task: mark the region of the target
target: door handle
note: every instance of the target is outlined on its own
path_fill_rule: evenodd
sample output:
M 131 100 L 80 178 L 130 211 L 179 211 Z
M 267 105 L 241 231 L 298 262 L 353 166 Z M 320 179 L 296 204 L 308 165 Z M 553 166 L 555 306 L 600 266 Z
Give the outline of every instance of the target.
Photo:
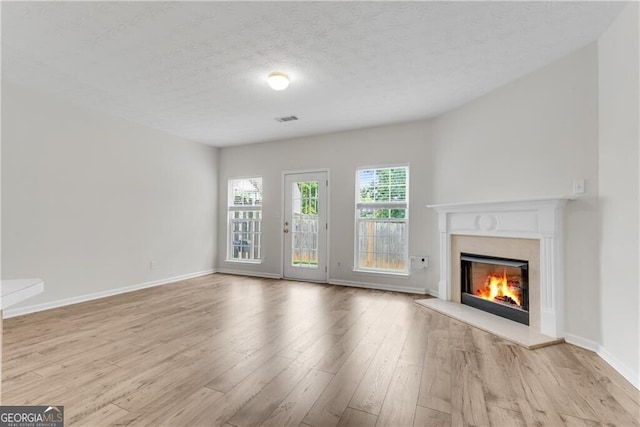
M 288 229 L 284 229 L 284 233 L 288 233 L 290 231 Z

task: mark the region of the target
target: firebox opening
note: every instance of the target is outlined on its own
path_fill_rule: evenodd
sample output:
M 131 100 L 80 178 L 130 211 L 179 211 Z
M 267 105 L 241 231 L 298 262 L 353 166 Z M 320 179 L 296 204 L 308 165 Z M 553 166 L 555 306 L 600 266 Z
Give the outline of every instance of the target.
M 529 306 L 528 261 L 472 254 L 461 253 L 461 302 L 465 304 L 529 326 Z

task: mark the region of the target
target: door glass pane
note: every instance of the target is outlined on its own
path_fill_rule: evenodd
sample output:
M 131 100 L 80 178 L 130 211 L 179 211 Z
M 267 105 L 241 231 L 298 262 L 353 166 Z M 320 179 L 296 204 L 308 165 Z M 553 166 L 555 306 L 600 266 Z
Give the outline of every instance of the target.
M 318 268 L 318 258 L 317 254 L 318 248 L 318 181 L 301 181 L 292 184 L 292 220 L 291 233 L 292 252 L 291 266 L 307 268 Z

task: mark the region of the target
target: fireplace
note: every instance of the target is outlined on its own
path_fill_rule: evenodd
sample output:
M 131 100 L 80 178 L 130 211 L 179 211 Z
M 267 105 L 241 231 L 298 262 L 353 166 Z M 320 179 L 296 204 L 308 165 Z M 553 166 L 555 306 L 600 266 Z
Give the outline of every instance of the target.
M 440 235 L 440 279 L 437 292 L 433 292 L 438 299 L 425 299 L 423 305 L 527 347 L 534 348 L 564 339 L 564 305 L 563 210 L 569 199 L 565 197 L 542 198 L 517 200 L 442 204 L 428 206 L 437 210 Z M 508 320 L 498 316 L 483 313 L 462 303 L 461 253 L 497 256 L 521 263 L 526 259 L 528 264 L 525 270 L 528 308 L 503 305 L 508 312 L 528 316 L 528 325 Z M 504 268 L 498 267 L 498 273 L 504 277 Z
M 460 256 L 461 303 L 529 326 L 529 265 L 528 261 L 466 253 L 462 252 Z

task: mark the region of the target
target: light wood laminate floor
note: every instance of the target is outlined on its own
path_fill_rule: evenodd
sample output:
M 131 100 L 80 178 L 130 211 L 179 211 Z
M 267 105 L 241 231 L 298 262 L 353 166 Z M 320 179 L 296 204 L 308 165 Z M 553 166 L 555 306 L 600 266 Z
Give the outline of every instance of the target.
M 217 274 L 7 320 L 4 324 L 2 404 L 64 404 L 66 425 L 267 426 L 447 426 L 452 425 L 503 426 L 536 425 L 560 426 L 639 425 L 639 392 L 596 355 L 567 343 L 530 351 L 412 303 L 421 296 L 342 287 Z

